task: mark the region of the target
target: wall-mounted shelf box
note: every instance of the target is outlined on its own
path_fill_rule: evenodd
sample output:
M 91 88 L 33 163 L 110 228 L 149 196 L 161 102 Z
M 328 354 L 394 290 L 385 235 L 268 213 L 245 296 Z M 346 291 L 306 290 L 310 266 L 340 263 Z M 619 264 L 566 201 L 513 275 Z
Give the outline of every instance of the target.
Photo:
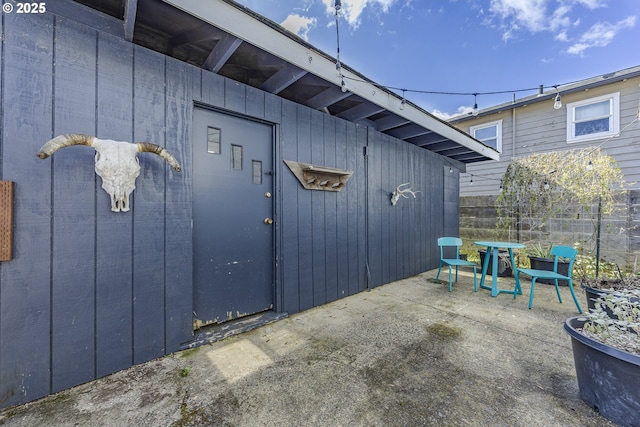
M 336 192 L 341 190 L 346 184 L 353 173 L 352 171 L 334 168 L 287 160 L 284 160 L 285 163 L 296 177 L 305 189 L 313 190 L 332 191 Z

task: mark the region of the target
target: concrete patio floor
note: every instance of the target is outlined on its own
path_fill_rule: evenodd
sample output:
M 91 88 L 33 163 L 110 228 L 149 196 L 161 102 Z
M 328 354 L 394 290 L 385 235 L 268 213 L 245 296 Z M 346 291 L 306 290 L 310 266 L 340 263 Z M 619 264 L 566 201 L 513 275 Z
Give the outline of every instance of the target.
M 37 401 L 0 411 L 0 425 L 13 426 L 322 426 L 599 426 L 613 426 L 579 399 L 570 340 L 562 327 L 565 319 L 578 313 L 566 286 L 561 289 L 563 304 L 558 303 L 553 286 L 537 285 L 533 310 L 527 309 L 530 281 L 523 281 L 523 295 L 514 300 L 510 295 L 491 296 L 488 290 L 473 291 L 471 272 L 463 271 L 451 294 L 445 283 L 434 283 L 435 270 L 319 307 L 226 339 L 155 360 Z M 501 287 L 513 287 L 513 279 L 500 278 Z M 575 289 L 584 310 L 586 302 L 583 292 Z

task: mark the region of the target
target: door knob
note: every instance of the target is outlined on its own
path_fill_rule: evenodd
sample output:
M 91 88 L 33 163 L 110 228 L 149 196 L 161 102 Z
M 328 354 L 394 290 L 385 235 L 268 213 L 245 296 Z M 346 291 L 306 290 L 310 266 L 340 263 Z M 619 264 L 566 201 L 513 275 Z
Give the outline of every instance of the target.
M 264 221 L 265 224 L 269 225 L 273 223 L 273 220 L 270 218 L 265 218 Z

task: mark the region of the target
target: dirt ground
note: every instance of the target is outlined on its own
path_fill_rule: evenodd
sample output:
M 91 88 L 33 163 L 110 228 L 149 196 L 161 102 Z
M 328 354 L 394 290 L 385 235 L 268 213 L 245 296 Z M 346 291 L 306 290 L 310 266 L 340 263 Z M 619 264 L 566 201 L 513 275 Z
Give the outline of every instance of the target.
M 13 426 L 423 426 L 614 426 L 579 399 L 570 339 L 562 327 L 565 319 L 578 314 L 567 288 L 561 288 L 564 304 L 559 304 L 553 286 L 537 285 L 533 310 L 527 310 L 530 282 L 523 280 L 523 294 L 516 299 L 504 293 L 494 298 L 487 289 L 473 293 L 471 273 L 463 271 L 451 294 L 446 284 L 434 282 L 435 270 L 316 308 L 223 340 L 161 358 L 33 402 L 0 411 L 0 425 Z M 513 286 L 513 279 L 500 278 L 501 287 Z M 585 310 L 586 302 L 583 292 L 577 289 L 579 300 Z

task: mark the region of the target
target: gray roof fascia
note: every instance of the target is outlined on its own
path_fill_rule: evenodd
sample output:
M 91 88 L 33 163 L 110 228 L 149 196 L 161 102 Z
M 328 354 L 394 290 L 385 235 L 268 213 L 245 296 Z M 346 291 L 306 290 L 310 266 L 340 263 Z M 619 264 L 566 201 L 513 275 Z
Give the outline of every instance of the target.
M 336 60 L 275 23 L 243 6 L 229 0 L 163 0 L 164 2 L 223 30 L 298 67 L 340 87 L 342 80 L 336 73 Z M 445 137 L 492 160 L 499 160 L 499 153 L 446 122 L 439 119 L 411 103 L 407 101 L 403 109 L 400 108 L 402 97 L 372 82 L 357 72 L 342 64 L 343 75 L 348 91 L 381 107 Z
M 557 92 L 555 90 L 523 98 L 484 109 L 480 110 L 477 116 L 468 115 L 462 115 L 451 118 L 448 123 L 458 123 L 484 116 L 536 103 L 554 99 L 557 93 L 561 95 L 569 94 L 579 92 L 598 87 L 615 83 L 640 76 L 640 66 L 636 66 L 603 75 L 586 79 L 581 81 L 557 87 Z

